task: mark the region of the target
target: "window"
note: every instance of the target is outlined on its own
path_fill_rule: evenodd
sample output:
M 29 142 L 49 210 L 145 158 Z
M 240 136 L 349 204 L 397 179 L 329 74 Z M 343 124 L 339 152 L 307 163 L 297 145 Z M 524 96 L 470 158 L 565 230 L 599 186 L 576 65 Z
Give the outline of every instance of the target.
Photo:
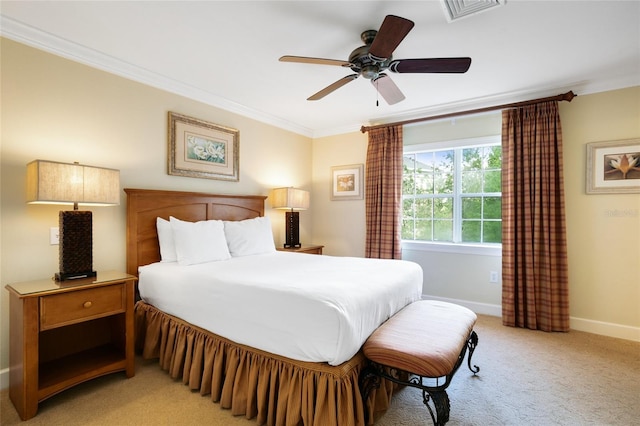
M 403 195 L 402 240 L 414 241 L 496 245 L 501 243 L 501 153 L 500 136 L 496 137 L 405 147 L 403 166 Z

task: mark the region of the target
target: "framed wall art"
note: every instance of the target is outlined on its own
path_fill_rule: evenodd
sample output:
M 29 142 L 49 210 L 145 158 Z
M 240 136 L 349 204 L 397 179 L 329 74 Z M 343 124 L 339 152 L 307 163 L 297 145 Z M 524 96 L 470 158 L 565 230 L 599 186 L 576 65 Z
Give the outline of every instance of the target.
M 332 178 L 331 181 L 331 200 L 356 200 L 363 199 L 363 190 L 364 186 L 363 179 L 363 164 L 357 164 L 353 165 L 348 165 L 331 167 Z
M 589 194 L 612 193 L 640 193 L 640 139 L 616 140 L 615 141 L 597 142 L 587 144 L 586 191 Z
M 168 171 L 170 175 L 232 181 L 239 181 L 239 130 L 222 126 L 169 111 L 169 148 Z

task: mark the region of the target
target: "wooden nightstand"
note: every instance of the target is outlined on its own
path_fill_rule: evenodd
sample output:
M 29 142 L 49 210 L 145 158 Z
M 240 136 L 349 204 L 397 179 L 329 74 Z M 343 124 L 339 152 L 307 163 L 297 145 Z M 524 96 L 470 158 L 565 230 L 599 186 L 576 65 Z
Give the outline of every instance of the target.
M 276 249 L 279 251 L 286 251 L 302 253 L 322 255 L 323 245 L 302 245 L 302 247 L 296 248 L 288 248 L 280 247 Z
M 10 293 L 10 398 L 21 418 L 26 420 L 36 415 L 39 402 L 53 395 L 80 383 L 112 372 L 125 371 L 128 378 L 135 375 L 134 340 L 134 290 L 136 277 L 119 271 L 98 272 L 97 277 L 59 282 L 49 279 L 11 284 L 5 286 Z

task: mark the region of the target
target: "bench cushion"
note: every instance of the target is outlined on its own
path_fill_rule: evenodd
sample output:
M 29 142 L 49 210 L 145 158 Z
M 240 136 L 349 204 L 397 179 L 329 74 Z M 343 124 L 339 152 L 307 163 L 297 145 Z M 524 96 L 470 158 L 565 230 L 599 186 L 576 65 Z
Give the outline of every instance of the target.
M 363 347 L 365 356 L 376 363 L 402 370 L 425 377 L 440 377 L 448 375 L 454 368 L 463 347 L 467 342 L 477 318 L 476 314 L 464 307 L 451 303 L 429 300 L 421 300 L 408 305 L 385 322 L 368 338 Z

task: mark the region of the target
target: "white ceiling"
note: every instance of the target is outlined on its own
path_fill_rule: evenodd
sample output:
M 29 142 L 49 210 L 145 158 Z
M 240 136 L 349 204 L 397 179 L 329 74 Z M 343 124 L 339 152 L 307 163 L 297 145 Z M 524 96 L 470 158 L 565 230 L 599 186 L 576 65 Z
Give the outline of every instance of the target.
M 409 119 L 559 94 L 571 89 L 578 95 L 640 85 L 640 1 L 563 1 L 509 0 L 502 6 L 449 22 L 440 0 L 423 1 L 195 1 L 2 1 L 0 28 L 2 36 L 117 74 L 302 134 L 315 137 L 357 130 L 363 125 Z M 378 28 L 388 13 L 414 20 L 415 27 L 394 52 L 395 59 L 468 56 L 474 60 L 467 74 L 389 74 L 407 99 L 390 107 L 382 98 L 376 107 L 377 91 L 362 76 L 319 101 L 306 101 L 307 97 L 352 72 L 335 66 L 278 62 L 280 55 L 294 55 L 346 60 L 353 49 L 361 45 L 360 32 Z M 461 0 L 457 3 L 474 3 L 474 0 Z M 215 121 L 215 117 L 198 117 Z

